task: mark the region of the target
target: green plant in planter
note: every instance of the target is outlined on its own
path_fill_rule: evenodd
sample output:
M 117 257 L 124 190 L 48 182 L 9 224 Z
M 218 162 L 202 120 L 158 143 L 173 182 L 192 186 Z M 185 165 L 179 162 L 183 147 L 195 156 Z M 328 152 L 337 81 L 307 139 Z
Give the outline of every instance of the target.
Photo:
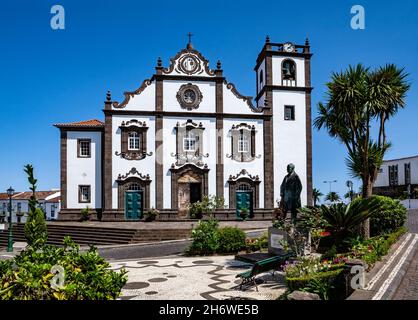
M 331 233 L 331 235 L 338 250 L 346 250 L 345 240 L 361 233 L 360 229 L 363 222 L 377 214 L 381 208 L 381 202 L 377 199 L 372 197 L 372 198 L 363 199 L 359 198 L 356 199 L 348 205 L 341 203 L 333 204 L 329 206 L 322 205 L 321 208 L 323 217 L 327 223 L 327 228 Z
M 249 209 L 245 207 L 243 208 L 241 208 L 239 212 L 240 214 L 241 219 L 244 221 L 248 218 L 249 214 Z
M 151 208 L 150 210 L 145 213 L 145 221 L 150 222 L 150 221 L 154 221 L 156 219 L 160 212 L 158 212 L 160 211 L 154 208 Z
M 87 221 L 90 220 L 91 216 L 91 214 L 90 210 L 88 206 L 85 207 L 87 208 L 82 209 L 81 212 L 81 219 L 79 220 L 83 221 Z

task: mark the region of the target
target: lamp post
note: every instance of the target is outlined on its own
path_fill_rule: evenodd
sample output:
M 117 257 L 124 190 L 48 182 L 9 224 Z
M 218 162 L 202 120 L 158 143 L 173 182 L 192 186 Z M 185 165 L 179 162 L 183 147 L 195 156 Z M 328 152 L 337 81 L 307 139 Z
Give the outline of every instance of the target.
M 324 183 L 329 183 L 330 191 L 331 192 L 332 191 L 331 188 L 332 183 L 336 183 L 337 181 L 338 180 L 334 180 L 330 181 L 324 181 Z
M 12 197 L 14 193 L 14 189 L 11 187 L 7 190 L 7 194 L 9 198 L 9 224 L 8 241 L 7 252 L 12 252 L 13 250 L 13 242 L 12 223 Z

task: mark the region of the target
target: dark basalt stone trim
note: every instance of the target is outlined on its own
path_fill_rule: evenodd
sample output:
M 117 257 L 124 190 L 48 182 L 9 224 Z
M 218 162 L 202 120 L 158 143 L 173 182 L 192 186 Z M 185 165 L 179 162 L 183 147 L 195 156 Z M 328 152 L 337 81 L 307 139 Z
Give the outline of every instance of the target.
M 163 128 L 163 119 L 161 113 L 163 109 L 163 82 L 160 80 L 156 80 L 156 98 L 155 102 L 156 110 L 155 112 L 151 112 L 155 117 L 155 185 L 156 207 L 158 209 L 163 209 L 163 195 L 164 197 L 163 188 Z M 157 69 L 158 73 L 162 73 L 162 69 Z
M 223 82 L 216 82 L 216 114 L 217 114 L 216 118 L 217 140 L 217 151 L 216 174 L 216 195 L 219 197 L 224 197 L 224 176 L 223 145 L 223 118 L 219 115 L 223 113 Z
M 179 168 L 170 168 L 171 178 L 171 210 L 178 210 L 178 184 L 179 186 L 178 180 L 185 172 L 191 171 L 196 174 L 200 176 L 201 182 L 201 187 L 202 197 L 208 195 L 208 176 L 209 168 L 200 168 L 190 164 L 187 164 Z
M 259 185 L 261 181 L 259 180 L 253 180 L 247 177 L 241 177 L 240 179 L 234 180 L 229 179 L 228 181 L 229 191 L 229 209 L 236 209 L 236 190 L 239 186 L 240 185 L 245 183 L 250 185 L 252 189 L 252 192 L 254 208 L 257 209 L 259 208 Z
M 261 98 L 266 91 L 282 90 L 287 91 L 303 92 L 310 93 L 313 89 L 313 88 L 309 86 L 301 87 L 284 86 L 278 85 L 265 85 L 257 95 L 255 99 L 257 101 Z
M 171 117 L 175 116 L 176 117 L 181 117 L 188 118 L 193 117 L 216 118 L 217 116 L 220 118 L 231 118 L 254 119 L 264 119 L 272 116 L 271 115 L 265 114 L 249 114 L 227 113 L 216 113 L 218 112 L 213 113 L 205 112 L 207 113 L 187 112 L 185 111 L 181 112 L 159 111 L 135 111 L 113 110 L 103 110 L 105 114 L 120 115 L 145 116 L 156 116 L 165 117 L 163 116 Z
M 225 80 L 225 77 L 213 77 L 197 76 L 189 75 L 191 76 L 185 75 L 167 75 L 163 74 L 159 75 L 160 74 L 154 74 L 151 80 L 161 80 L 159 81 L 168 80 L 188 81 L 191 82 L 195 81 L 208 82 L 220 82 Z
M 312 161 L 312 131 L 311 108 L 311 91 L 307 91 L 305 95 L 306 113 L 306 166 L 307 178 L 307 203 L 308 207 L 313 205 L 313 197 L 312 193 L 313 187 Z M 311 85 L 310 57 L 305 58 L 305 85 L 309 88 Z
M 287 57 L 298 57 L 308 59 L 313 55 L 311 53 L 293 52 L 277 51 L 269 49 L 266 50 L 265 47 L 264 47 L 258 56 L 256 61 L 256 65 L 254 69 L 255 70 L 257 70 L 262 62 L 265 58 L 274 56 Z
M 78 139 L 77 140 L 77 158 L 91 158 L 91 151 L 92 153 L 91 146 L 91 139 L 87 138 L 80 138 Z M 89 144 L 89 155 L 87 156 L 82 156 L 80 152 L 81 149 L 80 148 L 81 142 L 88 142 Z
M 103 141 L 104 149 L 104 167 L 102 168 L 104 176 L 102 182 L 104 186 L 103 207 L 105 211 L 112 209 L 112 187 L 113 183 L 112 172 L 112 114 L 105 113 L 105 120 L 104 143 Z
M 60 135 L 60 179 L 61 201 L 61 210 L 67 208 L 67 131 L 63 130 L 61 130 Z
M 81 210 L 83 209 L 72 209 L 62 208 L 59 212 L 58 219 L 56 220 L 61 221 L 76 221 L 80 220 L 81 216 Z M 89 208 L 89 212 L 92 213 L 92 220 L 100 220 L 102 215 L 102 209 L 100 208 Z
M 264 149 L 264 207 L 268 209 L 274 208 L 274 164 L 273 127 L 273 118 L 272 116 L 273 112 L 272 108 L 274 104 L 272 100 L 273 96 L 271 89 L 267 89 L 265 92 L 266 96 L 265 98 L 267 101 L 270 108 L 267 108 L 264 110 L 265 114 L 271 116 L 264 120 L 263 123 Z M 266 58 L 265 75 L 266 73 L 266 86 L 271 86 L 272 82 L 272 60 L 271 56 Z
M 118 209 L 124 211 L 125 209 L 125 201 L 124 197 L 128 187 L 131 183 L 137 183 L 141 186 L 143 195 L 143 209 L 144 213 L 150 209 L 150 188 L 151 180 L 144 180 L 137 177 L 130 177 L 122 181 L 118 181 Z

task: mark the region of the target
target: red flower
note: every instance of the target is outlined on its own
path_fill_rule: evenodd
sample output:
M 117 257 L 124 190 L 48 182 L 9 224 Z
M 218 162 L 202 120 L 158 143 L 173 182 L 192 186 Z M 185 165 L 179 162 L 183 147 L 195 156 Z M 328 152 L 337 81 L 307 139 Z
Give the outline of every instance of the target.
M 321 237 L 325 237 L 330 235 L 332 234 L 328 231 L 324 231 L 320 233 L 320 235 Z

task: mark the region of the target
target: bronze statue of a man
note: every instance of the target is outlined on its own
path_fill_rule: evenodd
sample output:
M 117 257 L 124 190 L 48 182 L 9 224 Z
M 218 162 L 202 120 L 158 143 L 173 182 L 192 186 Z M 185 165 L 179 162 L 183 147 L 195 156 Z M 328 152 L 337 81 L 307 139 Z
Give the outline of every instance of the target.
M 302 189 L 302 185 L 301 181 L 299 177 L 295 172 L 295 167 L 292 163 L 287 166 L 287 174 L 284 178 L 280 188 L 280 194 L 285 216 L 289 210 L 291 213 L 291 218 L 294 223 L 297 216 L 297 209 L 301 207 L 301 201 L 300 196 Z

